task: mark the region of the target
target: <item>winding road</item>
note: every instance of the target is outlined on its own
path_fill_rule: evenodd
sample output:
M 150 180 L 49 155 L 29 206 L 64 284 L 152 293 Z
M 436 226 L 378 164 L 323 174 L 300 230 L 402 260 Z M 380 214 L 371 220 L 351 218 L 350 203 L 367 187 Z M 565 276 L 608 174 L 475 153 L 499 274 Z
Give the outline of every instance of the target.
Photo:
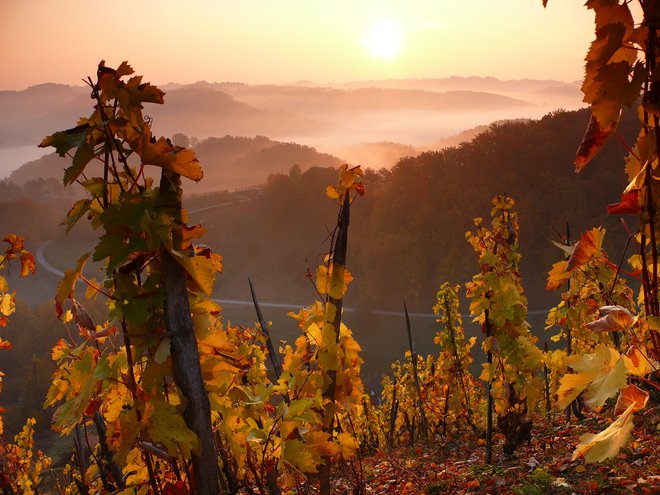
M 64 273 L 49 263 L 45 258 L 44 254 L 45 250 L 52 240 L 48 240 L 39 245 L 36 251 L 36 261 L 46 270 L 59 278 L 63 277 Z M 307 305 L 301 304 L 292 304 L 272 302 L 259 302 L 260 307 L 288 309 L 293 310 L 298 310 Z M 246 300 L 224 299 L 213 298 L 212 300 L 224 305 L 253 306 L 253 302 Z M 402 317 L 406 314 L 402 312 L 381 310 L 370 310 L 371 314 L 382 316 L 391 316 Z M 432 313 L 410 312 L 408 316 L 422 318 L 437 318 L 437 315 Z M 190 211 L 189 214 L 229 205 L 234 203 L 223 203 Z M 534 316 L 547 314 L 549 309 L 529 310 L 528 315 Z M 343 307 L 344 312 L 351 313 L 355 311 L 355 308 Z M 461 314 L 461 318 L 471 318 L 470 314 Z

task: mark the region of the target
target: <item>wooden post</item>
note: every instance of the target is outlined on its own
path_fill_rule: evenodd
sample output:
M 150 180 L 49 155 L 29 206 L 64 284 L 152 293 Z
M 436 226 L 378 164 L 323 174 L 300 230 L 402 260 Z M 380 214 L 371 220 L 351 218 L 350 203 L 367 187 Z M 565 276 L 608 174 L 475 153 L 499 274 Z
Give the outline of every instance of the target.
M 199 451 L 191 453 L 195 481 L 196 493 L 200 495 L 217 495 L 219 491 L 219 473 L 211 423 L 210 404 L 201 372 L 200 360 L 188 298 L 185 269 L 168 252 L 164 251 L 161 256 L 164 289 L 166 297 L 165 304 L 165 326 L 171 342 L 171 354 L 175 381 L 188 402 L 183 414 L 187 426 L 197 435 L 200 443 Z M 175 222 L 181 218 L 181 192 L 179 175 L 163 169 L 160 182 L 159 205 L 172 210 Z M 175 229 L 173 233 L 173 249 L 181 248 L 181 233 Z
M 282 369 L 279 357 L 275 352 L 274 347 L 267 324 L 262 314 L 256 295 L 251 279 L 248 277 L 249 286 L 258 321 L 262 331 L 265 335 L 267 340 L 267 345 L 270 359 L 275 375 L 276 380 L 282 375 Z M 285 397 L 288 403 L 288 396 Z
M 339 214 L 337 226 L 337 235 L 331 251 L 330 261 L 331 265 L 342 268 L 346 266 L 348 235 L 348 230 L 350 219 L 350 189 L 345 194 L 342 206 Z M 326 305 L 333 305 L 335 309 L 332 321 L 325 322 L 331 324 L 335 333 L 336 342 L 339 343 L 343 303 L 343 298 L 337 299 L 329 295 Z M 331 466 L 328 458 L 326 458 L 324 464 L 319 467 L 320 495 L 330 495 L 330 472 Z M 336 371 L 330 370 L 328 373 L 330 379 L 330 383 L 327 390 L 323 395 L 323 398 L 334 403 L 335 399 L 334 397 L 336 384 Z M 334 416 L 330 418 L 325 418 L 326 424 L 325 429 L 332 437 L 334 429 Z M 332 271 L 336 274 L 339 270 L 337 269 Z
M 493 425 L 493 409 L 492 386 L 492 376 L 488 383 L 487 390 L 487 415 L 486 460 L 486 464 L 488 465 L 492 464 L 492 447 Z M 487 308 L 485 311 L 485 320 L 486 338 L 491 337 L 491 330 L 489 318 L 489 312 Z M 487 361 L 490 370 L 493 360 L 491 350 L 487 351 Z

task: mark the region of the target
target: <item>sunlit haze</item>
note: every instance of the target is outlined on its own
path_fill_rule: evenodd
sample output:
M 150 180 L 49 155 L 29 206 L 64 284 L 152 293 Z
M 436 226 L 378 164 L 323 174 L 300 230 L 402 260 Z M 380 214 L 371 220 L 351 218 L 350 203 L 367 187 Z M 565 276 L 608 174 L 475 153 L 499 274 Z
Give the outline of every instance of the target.
M 80 0 L 55 1 L 43 0 L 3 0 L 0 6 L 0 65 L 0 89 L 19 89 L 45 82 L 80 84 L 81 78 L 92 73 L 100 58 L 113 65 L 128 59 L 138 72 L 154 83 L 209 81 L 241 81 L 251 83 L 281 83 L 307 79 L 318 83 L 387 78 L 426 78 L 459 75 L 493 76 L 501 79 L 544 78 L 574 81 L 582 77 L 583 55 L 593 35 L 593 15 L 579 1 L 553 0 L 545 10 L 539 0 L 465 0 L 460 2 L 431 0 L 389 1 L 339 1 L 291 0 L 286 2 L 206 0 L 187 2 L 169 0 L 117 1 L 102 4 Z

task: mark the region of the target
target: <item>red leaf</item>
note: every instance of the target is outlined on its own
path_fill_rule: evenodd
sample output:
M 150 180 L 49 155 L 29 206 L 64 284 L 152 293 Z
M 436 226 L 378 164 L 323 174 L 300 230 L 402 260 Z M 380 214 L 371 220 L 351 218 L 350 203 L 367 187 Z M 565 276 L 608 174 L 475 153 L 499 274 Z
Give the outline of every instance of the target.
M 620 202 L 608 205 L 607 210 L 608 214 L 637 214 L 641 212 L 641 207 L 639 203 L 639 197 L 638 190 L 634 190 L 628 193 L 622 193 L 621 200 Z
M 182 481 L 178 481 L 174 483 L 169 483 L 164 486 L 162 491 L 163 495 L 188 495 L 189 491 L 187 485 Z
M 576 167 L 576 172 L 580 172 L 593 157 L 600 151 L 615 132 L 618 122 L 618 118 L 610 125 L 604 128 L 599 123 L 596 118 L 592 115 L 585 134 L 577 152 L 574 163 Z

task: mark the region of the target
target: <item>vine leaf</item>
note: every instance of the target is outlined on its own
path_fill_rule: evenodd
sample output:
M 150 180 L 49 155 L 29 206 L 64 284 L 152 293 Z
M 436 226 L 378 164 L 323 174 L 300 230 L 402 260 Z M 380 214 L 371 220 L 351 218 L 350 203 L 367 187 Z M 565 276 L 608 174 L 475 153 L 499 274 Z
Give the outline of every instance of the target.
M 631 107 L 639 97 L 642 84 L 649 74 L 644 63 L 637 60 L 637 49 L 640 45 L 639 40 L 639 33 L 634 26 L 634 20 L 627 4 L 609 0 L 590 0 L 586 6 L 595 11 L 595 30 L 596 38 L 591 44 L 586 56 L 585 77 L 581 88 L 584 94 L 584 101 L 591 105 L 592 114 L 587 130 L 576 155 L 574 162 L 578 173 L 599 152 L 616 130 L 621 114 L 621 110 L 624 105 Z
M 195 181 L 200 181 L 203 177 L 203 171 L 193 151 L 179 146 L 175 146 L 168 140 L 162 137 L 157 140 L 151 136 L 150 130 L 145 125 L 140 140 L 131 140 L 131 145 L 136 152 L 141 156 L 142 163 L 146 165 L 155 165 L 172 171 L 180 175 Z
M 221 262 L 217 261 L 217 258 L 201 256 L 196 256 L 190 257 L 183 255 L 178 251 L 171 251 L 173 257 L 185 270 L 202 292 L 209 296 L 211 295 L 216 274 L 221 268 Z
M 0 314 L 5 316 L 9 316 L 15 312 L 15 306 L 14 299 L 13 295 L 9 293 L 4 293 L 0 298 Z
M 601 228 L 593 228 L 582 235 L 569 259 L 565 271 L 570 272 L 596 258 L 601 256 L 602 242 L 605 234 L 605 230 Z
M 567 364 L 577 373 L 570 373 L 563 376 L 560 381 L 560 386 L 557 392 L 558 398 L 557 407 L 561 409 L 565 408 L 584 391 L 584 404 L 592 409 L 602 406 L 607 399 L 616 395 L 619 390 L 626 386 L 627 379 L 625 362 L 617 351 L 603 344 L 598 344 L 595 349 L 595 353 L 589 354 L 572 356 L 567 358 Z
M 346 267 L 335 263 L 331 263 L 329 270 L 327 265 L 318 265 L 316 275 L 316 285 L 320 295 L 327 294 L 332 298 L 337 299 L 343 298 L 347 291 L 348 284 L 353 280 L 351 273 Z
M 625 331 L 631 327 L 636 322 L 636 318 L 633 317 L 629 310 L 621 306 L 605 306 L 600 308 L 600 312 L 604 315 L 600 318 L 585 325 L 589 330 L 596 332 L 616 332 Z
M 176 407 L 161 400 L 152 400 L 145 403 L 145 418 L 148 422 L 147 431 L 150 437 L 154 442 L 162 444 L 171 455 L 176 455 L 180 449 L 188 459 L 192 451 L 197 451 L 199 447 L 199 441 L 195 433 L 188 428 L 180 412 L 178 412 Z
M 623 192 L 620 202 L 608 205 L 607 210 L 608 214 L 639 214 L 642 210 L 642 206 L 640 203 L 639 189 L 635 189 L 629 192 Z
M 38 146 L 39 148 L 54 147 L 60 157 L 64 157 L 69 150 L 83 145 L 85 141 L 87 133 L 90 127 L 90 123 L 84 123 L 68 130 L 55 132 L 55 133 L 44 138 Z
M 649 356 L 645 355 L 635 346 L 631 346 L 628 350 L 623 358 L 625 363 L 628 374 L 643 377 L 652 372 L 660 368 L 660 364 L 658 363 Z
M 305 473 L 318 473 L 317 466 L 320 462 L 320 456 L 310 449 L 306 448 L 304 443 L 298 439 L 290 439 L 283 443 L 281 458 L 287 463 Z
M 56 311 L 58 318 L 62 316 L 62 305 L 66 299 L 71 298 L 76 284 L 91 253 L 87 253 L 78 259 L 76 267 L 74 270 L 67 270 L 59 285 L 55 299 L 56 305 Z
M 578 149 L 574 163 L 576 172 L 582 171 L 588 162 L 597 155 L 597 154 L 605 145 L 614 134 L 616 130 L 618 122 L 618 118 L 608 126 L 604 127 L 600 124 L 594 115 L 592 115 L 589 122 L 586 132 Z
M 633 428 L 632 413 L 637 403 L 633 403 L 606 429 L 598 434 L 585 434 L 580 436 L 580 443 L 576 448 L 572 456 L 572 461 L 584 456 L 586 463 L 592 463 L 604 461 L 606 459 L 616 457 L 620 450 L 626 443 Z
M 615 414 L 620 415 L 629 408 L 632 404 L 633 408 L 633 412 L 637 412 L 645 407 L 648 401 L 650 396 L 649 392 L 641 389 L 635 385 L 631 384 L 621 390 L 615 408 Z
M 553 264 L 551 269 L 548 274 L 548 277 L 546 287 L 547 290 L 554 290 L 559 288 L 562 286 L 570 279 L 571 273 L 566 271 L 566 268 L 568 263 L 566 260 L 562 260 Z

